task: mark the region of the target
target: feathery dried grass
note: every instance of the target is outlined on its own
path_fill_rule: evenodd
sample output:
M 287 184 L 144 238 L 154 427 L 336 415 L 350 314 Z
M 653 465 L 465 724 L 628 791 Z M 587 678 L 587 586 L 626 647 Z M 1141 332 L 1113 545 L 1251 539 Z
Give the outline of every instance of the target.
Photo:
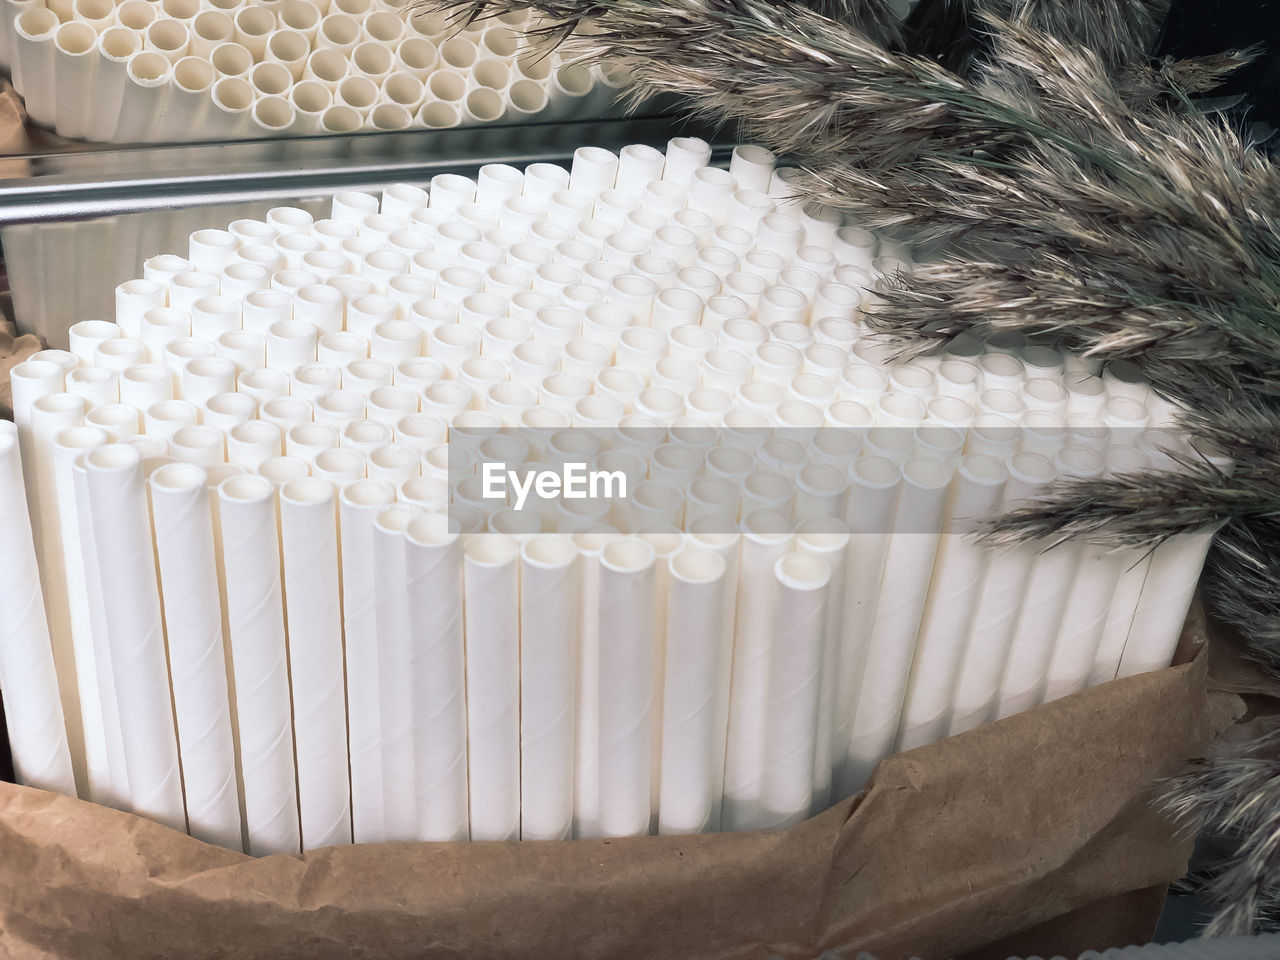
M 1194 770 L 1167 783 L 1163 793 L 1164 807 L 1191 831 L 1209 830 L 1232 837 L 1240 844 L 1240 851 L 1213 873 L 1204 889 L 1218 908 L 1205 932 L 1209 937 L 1253 934 L 1264 917 L 1280 918 L 1280 725 L 1275 730 L 1241 743 L 1220 743 L 1209 757 L 1196 762 Z
M 1187 459 L 1183 472 L 1120 477 L 1063 486 L 1054 501 L 1001 518 L 991 533 L 995 538 L 1084 536 L 1113 544 L 1156 544 L 1170 536 L 1221 524 L 1204 578 L 1215 613 L 1243 629 L 1254 658 L 1280 669 L 1280 171 L 1225 126 L 1198 114 L 1191 100 L 1255 55 L 1255 50 L 1153 65 L 1145 58 L 1164 0 L 977 0 L 923 10 L 957 26 L 958 41 L 924 29 L 901 30 L 884 0 L 816 0 L 808 5 L 757 0 L 426 0 L 464 20 L 533 7 L 539 17 L 539 36 L 588 58 L 605 58 L 632 74 L 635 98 L 674 92 L 704 114 L 737 122 L 744 137 L 787 155 L 802 171 L 799 190 L 867 225 L 906 229 L 921 239 L 955 241 L 958 253 L 884 289 L 869 320 L 910 352 L 968 333 L 1013 329 L 1053 335 L 1080 353 L 1138 362 L 1160 393 L 1190 407 L 1187 427 L 1235 460 L 1232 472 Z M 1244 853 L 1212 882 L 1222 907 L 1213 930 L 1245 933 L 1276 895 L 1280 867 L 1280 779 L 1270 739 L 1255 748 L 1215 757 L 1177 785 L 1172 807 L 1189 822 L 1240 831 Z

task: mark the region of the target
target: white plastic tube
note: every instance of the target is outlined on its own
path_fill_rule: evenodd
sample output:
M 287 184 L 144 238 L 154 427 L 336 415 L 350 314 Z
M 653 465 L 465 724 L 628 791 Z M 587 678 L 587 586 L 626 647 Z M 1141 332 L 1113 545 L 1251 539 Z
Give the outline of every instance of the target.
M 222 632 L 222 620 L 211 514 L 205 470 L 189 464 L 169 464 L 158 469 L 149 479 L 155 541 L 165 619 L 165 630 L 189 827 L 193 837 L 231 849 L 241 849 L 241 823 Z
M 76 786 L 61 707 L 32 534 L 26 511 L 11 505 L 22 502 L 23 480 L 17 430 L 0 420 L 0 494 L 10 507 L 0 513 L 0 583 L 4 583 L 9 614 L 0 619 L 0 685 L 4 688 L 6 716 L 15 772 L 19 783 L 75 797 Z
M 112 444 L 85 454 L 88 502 L 97 558 L 111 662 L 131 791 L 131 810 L 185 833 L 186 825 L 175 725 L 170 703 L 164 632 L 140 451 L 127 445 Z
M 893 520 L 893 531 L 885 553 L 884 572 L 863 668 L 850 739 L 848 777 L 860 787 L 877 763 L 892 751 L 910 675 L 914 651 L 936 555 L 952 466 L 946 463 L 913 457 L 903 465 L 903 480 Z
M 287 482 L 280 490 L 280 525 L 292 699 L 294 716 L 300 818 L 303 851 L 351 842 L 350 790 L 348 780 L 346 710 L 344 684 L 336 510 L 332 485 L 315 477 Z
M 241 475 L 223 481 L 218 490 L 227 607 L 248 846 L 247 852 L 254 856 L 300 852 L 301 844 L 296 785 L 288 665 L 281 581 L 275 487 L 265 476 Z
M 829 591 L 831 566 L 819 556 L 796 552 L 780 557 L 773 571 L 777 581 L 766 712 L 762 800 L 764 821 L 771 827 L 787 827 L 808 816 L 813 803 L 813 785 L 823 664 L 824 633 L 826 626 L 825 606 Z
M 719 817 L 725 727 L 720 705 L 729 701 L 727 688 L 729 648 L 726 642 L 726 565 L 723 558 L 710 550 L 693 547 L 676 552 L 669 560 L 666 637 L 663 678 L 659 828 L 661 834 L 700 833 L 713 828 Z
M 415 698 L 415 790 L 421 839 L 432 841 L 461 840 L 468 836 L 467 716 L 463 618 L 463 559 L 461 538 L 449 530 L 448 518 L 442 514 L 418 517 L 408 526 L 405 562 L 412 649 L 410 676 Z
M 521 840 L 564 840 L 571 835 L 574 800 L 574 698 L 580 605 L 577 552 L 571 537 L 546 534 L 526 541 L 521 550 L 520 597 L 520 642 Z
M 625 537 L 608 544 L 601 553 L 598 620 L 600 633 L 599 658 L 599 810 L 601 834 L 606 837 L 645 835 L 650 827 L 655 649 L 652 621 L 655 553 L 652 546 L 638 537 Z
M 466 684 L 470 797 L 470 828 L 472 840 L 510 840 L 518 837 L 520 824 L 519 603 L 519 563 L 517 542 L 506 535 L 483 534 L 470 537 L 465 546 L 464 573 L 464 615 L 467 644 Z

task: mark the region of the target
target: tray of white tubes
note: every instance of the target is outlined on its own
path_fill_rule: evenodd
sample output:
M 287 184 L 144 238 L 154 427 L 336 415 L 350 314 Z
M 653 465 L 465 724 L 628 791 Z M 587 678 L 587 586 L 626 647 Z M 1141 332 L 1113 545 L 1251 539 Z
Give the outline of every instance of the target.
M 767 150 L 738 146 L 727 169 L 708 166 L 708 144 L 678 137 L 666 147 L 579 148 L 569 169 L 542 162 L 334 196 L 326 219 L 294 206 L 192 232 L 185 250 L 151 257 L 116 293 L 116 319 L 72 325 L 69 351 L 46 351 L 12 370 L 16 428 L 0 434 L 0 497 L 31 508 L 0 515 L 0 610 L 0 670 L 20 779 L 137 812 L 212 842 L 260 854 L 366 841 L 558 839 L 785 827 L 856 791 L 881 758 L 1171 660 L 1210 536 L 1180 536 L 1155 550 L 1103 550 L 1083 543 L 986 545 L 983 522 L 1044 495 L 1057 480 L 1177 468 L 1175 410 L 1122 363 L 1106 368 L 1006 334 L 902 362 L 860 316 L 880 274 L 909 275 L 911 252 L 794 197 Z
M 517 32 L 529 28 L 530 11 L 455 29 L 442 19 L 384 0 L 105 0 L 7 0 L 0 8 L 0 63 L 8 67 L 33 123 L 72 140 L 119 143 L 157 143 L 447 128 L 495 123 L 513 124 L 617 114 L 612 102 L 622 82 L 606 69 L 562 61 L 558 52 L 531 49 Z

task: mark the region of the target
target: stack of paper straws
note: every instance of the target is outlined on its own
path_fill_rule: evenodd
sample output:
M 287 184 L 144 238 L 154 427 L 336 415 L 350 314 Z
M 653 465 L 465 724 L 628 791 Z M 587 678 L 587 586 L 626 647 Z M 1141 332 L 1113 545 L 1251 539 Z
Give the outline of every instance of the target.
M 1154 550 L 1106 551 L 1081 543 L 990 548 L 975 537 L 983 521 L 1038 496 L 1054 480 L 1177 468 L 1169 453 L 1187 447 L 1172 407 L 1121 363 L 1107 369 L 1007 335 L 903 362 L 859 318 L 878 288 L 912 270 L 906 251 L 791 195 L 789 172 L 761 147 L 738 147 L 727 170 L 708 166 L 708 145 L 677 138 L 666 147 L 579 148 L 570 170 L 543 163 L 387 187 L 381 197 L 338 192 L 326 221 L 290 207 L 191 234 L 187 255 L 157 254 L 116 291 L 116 323 L 89 319 L 71 327 L 71 349 L 38 355 L 12 371 L 17 424 L 0 442 L 0 678 L 22 780 L 134 811 L 213 842 L 261 854 L 364 841 L 558 839 L 786 826 L 857 790 L 880 759 L 1105 681 L 1169 664 L 1211 534 L 1177 537 Z M 513 483 L 578 463 L 628 481 L 625 497 L 517 497 Z M 516 475 L 496 501 L 485 488 L 490 464 Z
M 384 0 L 50 0 L 6 0 L 0 7 L 0 62 L 8 66 L 32 120 L 68 138 L 122 143 L 173 142 L 448 127 L 592 116 L 608 110 L 619 84 L 598 68 L 563 62 L 557 52 L 530 49 L 517 31 L 529 28 L 529 11 L 455 30 L 442 20 Z

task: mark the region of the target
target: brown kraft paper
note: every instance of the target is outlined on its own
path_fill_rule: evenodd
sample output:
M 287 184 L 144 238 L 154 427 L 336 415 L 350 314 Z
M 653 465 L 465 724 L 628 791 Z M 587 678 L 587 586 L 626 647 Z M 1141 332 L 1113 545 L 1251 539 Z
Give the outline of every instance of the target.
M 1163 671 L 1116 681 L 881 763 L 864 792 L 788 831 L 547 843 L 361 845 L 259 859 L 215 848 L 138 817 L 36 790 L 0 783 L 0 957 L 75 960 L 169 958 L 380 958 L 600 958 L 669 960 L 812 960 L 827 948 L 849 958 L 866 949 L 879 958 L 1009 957 L 1012 947 L 1046 956 L 1117 945 L 1149 935 L 1163 886 L 1183 874 L 1191 847 L 1149 803 L 1153 781 L 1175 772 L 1241 713 L 1241 699 L 1209 687 L 1202 620 L 1194 615 L 1182 644 L 1187 661 Z

